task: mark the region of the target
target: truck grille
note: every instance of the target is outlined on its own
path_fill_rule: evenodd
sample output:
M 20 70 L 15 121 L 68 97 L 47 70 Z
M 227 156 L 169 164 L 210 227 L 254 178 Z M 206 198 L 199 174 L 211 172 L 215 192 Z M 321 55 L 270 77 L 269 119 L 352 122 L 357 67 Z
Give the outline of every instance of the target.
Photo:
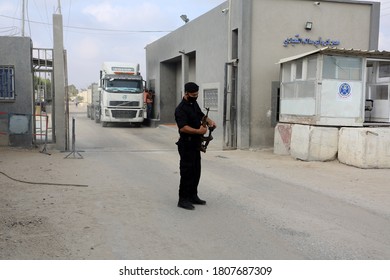
M 109 106 L 116 106 L 133 107 L 139 107 L 139 101 L 110 101 L 109 104 Z
M 112 116 L 112 117 L 117 118 L 135 118 L 137 114 L 137 110 L 111 110 Z

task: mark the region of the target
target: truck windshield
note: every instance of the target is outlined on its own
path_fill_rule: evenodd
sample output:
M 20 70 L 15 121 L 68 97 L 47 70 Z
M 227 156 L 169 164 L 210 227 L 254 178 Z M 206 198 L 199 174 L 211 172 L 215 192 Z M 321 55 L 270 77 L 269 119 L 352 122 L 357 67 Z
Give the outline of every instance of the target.
M 107 80 L 106 83 L 106 91 L 111 92 L 132 93 L 138 93 L 143 92 L 142 85 L 142 81 L 138 80 L 124 80 L 117 79 L 113 80 Z

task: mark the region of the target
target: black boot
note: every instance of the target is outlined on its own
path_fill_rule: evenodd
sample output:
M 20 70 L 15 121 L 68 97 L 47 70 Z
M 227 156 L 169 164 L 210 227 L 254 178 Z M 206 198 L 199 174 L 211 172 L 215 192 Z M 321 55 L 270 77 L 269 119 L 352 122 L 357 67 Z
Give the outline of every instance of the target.
M 190 199 L 190 201 L 191 203 L 201 205 L 205 205 L 206 203 L 206 201 L 201 199 L 196 195 L 194 196 Z
M 194 210 L 195 208 L 192 203 L 188 200 L 179 199 L 178 204 L 177 206 L 181 208 L 183 208 L 189 210 Z

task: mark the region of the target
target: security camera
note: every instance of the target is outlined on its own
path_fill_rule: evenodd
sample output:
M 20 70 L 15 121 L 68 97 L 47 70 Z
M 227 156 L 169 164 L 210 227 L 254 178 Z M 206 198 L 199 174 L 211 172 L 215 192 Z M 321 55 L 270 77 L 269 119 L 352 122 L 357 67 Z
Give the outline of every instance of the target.
M 322 3 L 318 2 L 314 2 L 315 3 L 313 4 L 318 6 Z
M 229 10 L 230 9 L 226 8 L 222 10 L 223 15 L 224 14 L 228 12 Z

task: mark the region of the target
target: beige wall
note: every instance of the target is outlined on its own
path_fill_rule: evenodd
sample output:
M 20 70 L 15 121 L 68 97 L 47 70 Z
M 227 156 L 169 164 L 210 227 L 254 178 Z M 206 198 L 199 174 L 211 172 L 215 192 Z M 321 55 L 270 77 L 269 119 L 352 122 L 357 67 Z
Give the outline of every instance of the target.
M 237 30 L 238 38 L 238 50 L 237 113 L 237 148 L 273 147 L 274 128 L 271 123 L 271 116 L 275 115 L 275 107 L 272 103 L 272 82 L 279 81 L 279 68 L 278 61 L 283 58 L 311 51 L 318 47 L 311 45 L 282 46 L 285 40 L 299 34 L 301 38 L 338 40 L 342 43 L 336 47 L 360 49 L 376 48 L 378 44 L 379 28 L 379 6 L 367 1 L 322 0 L 319 6 L 315 5 L 313 0 L 233 0 L 227 1 L 204 15 L 191 21 L 160 39 L 146 46 L 147 79 L 156 81 L 157 100 L 156 111 L 160 113 L 161 121 L 172 122 L 174 108 L 180 100 L 182 83 L 181 54 L 183 50 L 191 57 L 188 73 L 189 80 L 195 81 L 201 86 L 211 84 L 219 85 L 218 99 L 219 107 L 210 113 L 210 117 L 216 121 L 219 128 L 215 132 L 215 145 L 223 146 L 223 114 L 225 65 L 231 62 L 229 51 L 232 30 Z M 313 29 L 309 32 L 303 28 L 306 21 L 313 21 Z M 222 11 L 230 6 L 229 12 L 222 13 Z M 202 102 L 202 97 L 198 100 Z
M 274 131 L 271 125 L 270 113 L 271 107 L 271 82 L 279 80 L 279 67 L 277 63 L 280 59 L 316 49 L 315 45 L 300 45 L 284 47 L 283 43 L 285 39 L 299 34 L 301 38 L 308 38 L 316 40 L 320 37 L 324 40 L 340 40 L 339 48 L 369 49 L 370 38 L 371 5 L 367 5 L 324 1 L 318 6 L 312 1 L 303 0 L 299 1 L 284 0 L 260 1 L 254 0 L 253 7 L 252 26 L 252 35 L 251 98 L 251 138 L 250 145 L 254 147 L 269 146 L 273 141 Z M 313 22 L 313 27 L 311 31 L 304 30 L 304 25 L 307 21 Z

